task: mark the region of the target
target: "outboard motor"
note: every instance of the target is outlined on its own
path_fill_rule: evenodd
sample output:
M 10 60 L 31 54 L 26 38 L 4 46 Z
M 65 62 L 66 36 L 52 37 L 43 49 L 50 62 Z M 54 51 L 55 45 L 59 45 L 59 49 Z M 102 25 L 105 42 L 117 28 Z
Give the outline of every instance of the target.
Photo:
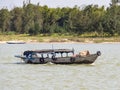
M 99 51 L 98 50 L 96 54 L 99 56 L 101 55 L 101 52 Z

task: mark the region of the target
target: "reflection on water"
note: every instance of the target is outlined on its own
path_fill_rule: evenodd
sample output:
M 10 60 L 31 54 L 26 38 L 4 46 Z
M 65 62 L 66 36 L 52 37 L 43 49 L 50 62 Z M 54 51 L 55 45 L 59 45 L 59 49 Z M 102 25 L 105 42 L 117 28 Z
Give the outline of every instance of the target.
M 53 44 L 54 48 L 66 48 L 70 49 L 74 48 L 76 52 L 77 53 L 82 50 L 90 50 L 91 53 L 95 53 L 96 51 L 100 50 L 102 53 L 101 57 L 98 58 L 94 64 L 86 65 L 87 64 L 78 65 L 80 64 L 64 65 L 54 64 L 50 63 L 44 64 L 26 64 L 19 59 L 15 58 L 14 55 L 22 53 L 25 50 L 32 50 L 41 49 L 52 48 L 52 44 L 46 44 L 42 43 L 44 44 L 29 44 L 19 45 L 0 44 L 0 90 L 74 90 L 72 89 L 79 90 L 119 90 L 120 88 L 119 84 L 120 82 L 120 69 L 119 71 L 120 65 L 119 55 L 120 53 L 120 44 Z

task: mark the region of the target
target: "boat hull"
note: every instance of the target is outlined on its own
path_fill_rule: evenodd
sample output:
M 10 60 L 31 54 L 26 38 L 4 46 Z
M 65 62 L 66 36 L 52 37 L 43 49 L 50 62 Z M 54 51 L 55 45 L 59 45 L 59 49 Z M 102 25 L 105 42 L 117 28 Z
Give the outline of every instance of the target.
M 89 64 L 94 63 L 98 56 L 97 54 L 93 54 L 95 55 L 84 56 L 72 57 L 66 58 L 68 57 L 64 58 L 61 58 L 55 61 L 52 61 L 52 63 L 59 64 Z

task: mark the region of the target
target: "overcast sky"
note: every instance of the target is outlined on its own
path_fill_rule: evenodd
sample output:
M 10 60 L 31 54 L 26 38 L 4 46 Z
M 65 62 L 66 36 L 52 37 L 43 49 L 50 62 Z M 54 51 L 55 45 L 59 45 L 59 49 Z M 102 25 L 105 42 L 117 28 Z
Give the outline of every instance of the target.
M 111 0 L 31 0 L 31 3 L 36 4 L 37 4 L 39 1 L 40 5 L 44 6 L 42 5 L 47 5 L 49 7 L 55 7 L 53 8 L 58 7 L 74 7 L 76 5 L 81 7 L 92 4 L 95 5 L 93 4 L 98 4 L 99 6 L 103 6 L 104 5 L 106 7 L 110 6 L 109 5 Z M 0 0 L 0 10 L 2 8 L 6 8 L 7 7 L 9 9 L 13 9 L 15 7 L 22 7 L 23 3 L 23 1 L 29 1 L 27 0 Z

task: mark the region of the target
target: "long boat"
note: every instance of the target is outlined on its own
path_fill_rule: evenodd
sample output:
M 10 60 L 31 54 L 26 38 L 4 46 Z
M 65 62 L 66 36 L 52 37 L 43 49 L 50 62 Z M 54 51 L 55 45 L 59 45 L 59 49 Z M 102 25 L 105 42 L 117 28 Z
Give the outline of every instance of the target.
M 10 44 L 25 44 L 27 42 L 21 41 L 8 41 L 5 43 Z
M 44 49 L 40 50 L 30 50 L 24 51 L 22 55 L 15 55 L 15 57 L 20 58 L 26 63 L 35 64 L 44 64 L 50 62 L 56 64 L 90 64 L 95 62 L 95 61 L 98 57 L 99 55 L 100 57 L 101 53 L 100 51 L 95 52 L 97 53 L 91 54 L 90 54 L 88 50 L 86 51 L 81 52 L 77 54 L 74 54 L 74 49 L 70 50 L 72 49 Z

